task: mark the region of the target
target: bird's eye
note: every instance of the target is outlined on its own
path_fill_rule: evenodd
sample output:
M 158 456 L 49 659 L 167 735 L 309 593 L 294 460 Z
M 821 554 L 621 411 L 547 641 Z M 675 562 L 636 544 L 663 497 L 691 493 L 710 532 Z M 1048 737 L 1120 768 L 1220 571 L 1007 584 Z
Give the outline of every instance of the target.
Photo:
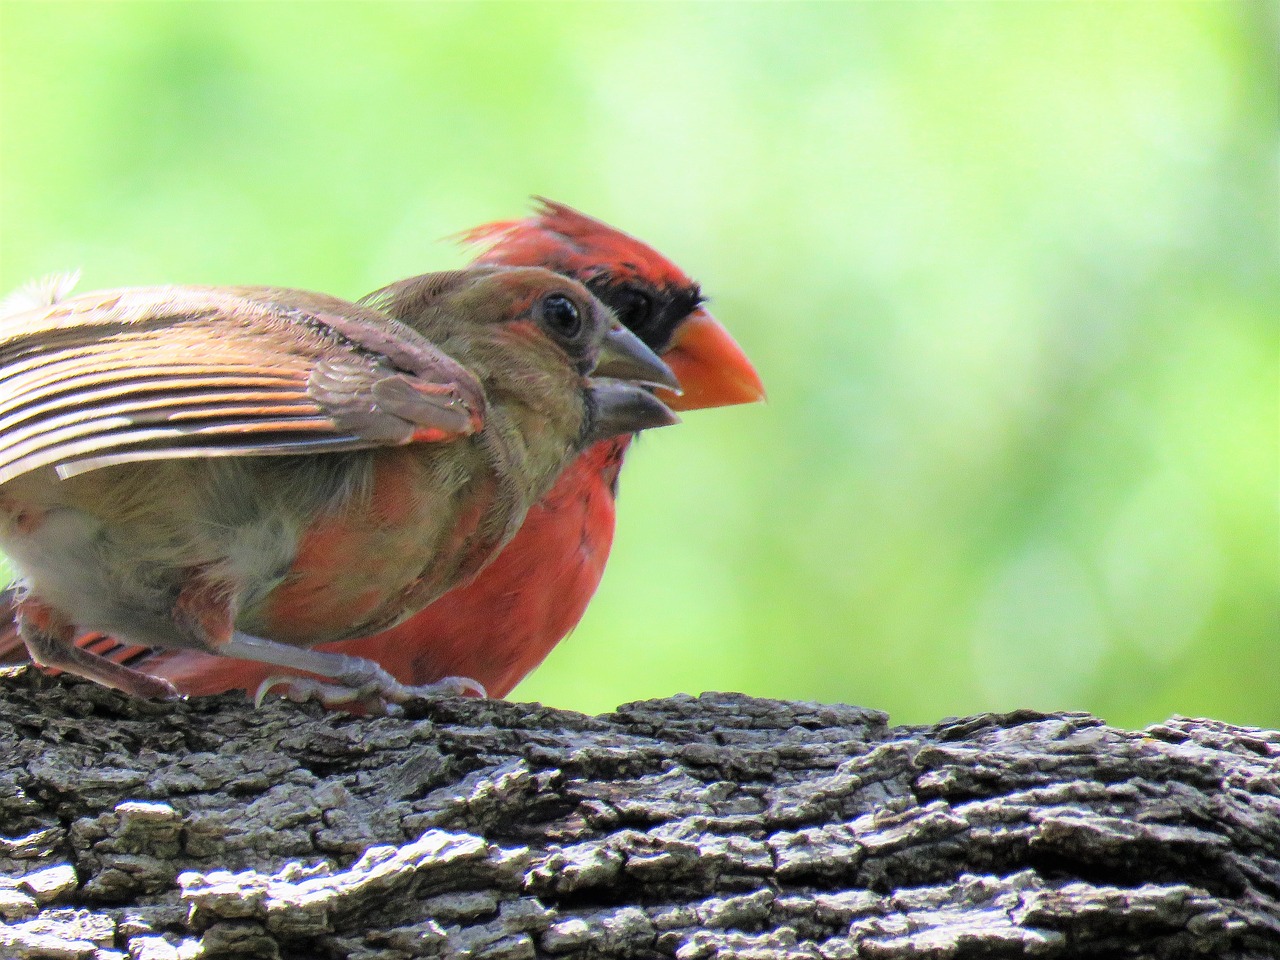
M 579 306 L 564 294 L 550 294 L 543 300 L 542 313 L 545 323 L 551 331 L 567 339 L 575 339 L 583 327 L 583 320 Z
M 606 300 L 614 310 L 619 320 L 629 329 L 639 334 L 645 332 L 654 310 L 654 301 L 648 294 L 632 287 L 624 287 L 613 292 L 611 297 Z

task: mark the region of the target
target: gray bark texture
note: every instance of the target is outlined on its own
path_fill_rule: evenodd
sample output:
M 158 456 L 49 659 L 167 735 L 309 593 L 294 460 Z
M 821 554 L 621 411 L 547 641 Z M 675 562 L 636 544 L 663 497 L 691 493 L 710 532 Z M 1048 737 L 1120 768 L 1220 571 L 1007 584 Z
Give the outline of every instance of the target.
M 1280 958 L 1280 733 L 1176 718 L 1139 732 L 1120 731 L 1087 714 L 1010 713 L 894 728 L 883 714 L 861 708 L 711 694 L 630 704 L 599 718 L 520 703 L 450 699 L 409 704 L 404 717 L 355 717 L 275 700 L 256 710 L 234 695 L 164 704 L 134 701 L 95 685 L 25 670 L 0 677 L 0 957 L 159 960 L 186 958 L 735 958 L 805 960 L 824 958 Z

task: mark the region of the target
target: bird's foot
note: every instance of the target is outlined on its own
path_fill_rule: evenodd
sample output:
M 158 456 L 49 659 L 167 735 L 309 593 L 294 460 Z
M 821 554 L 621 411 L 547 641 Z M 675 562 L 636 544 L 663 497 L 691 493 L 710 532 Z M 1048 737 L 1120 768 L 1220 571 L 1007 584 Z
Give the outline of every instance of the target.
M 369 714 L 393 716 L 403 713 L 401 705 L 415 699 L 449 696 L 487 697 L 487 691 L 478 681 L 464 677 L 446 677 L 434 683 L 421 685 L 407 685 L 401 684 L 375 664 L 369 664 L 382 674 L 357 685 L 322 681 L 312 678 L 282 674 L 268 677 L 255 689 L 254 706 L 260 706 L 268 693 L 277 689 L 282 697 L 298 703 L 316 701 L 327 709 L 338 709 Z
M 219 652 L 319 676 L 322 680 L 295 676 L 291 673 L 274 675 L 263 681 L 255 692 L 254 703 L 259 706 L 268 691 L 285 684 L 285 696 L 299 702 L 314 699 L 326 707 L 349 709 L 353 712 L 389 714 L 398 711 L 398 705 L 417 698 L 455 695 L 488 696 L 482 684 L 468 678 L 448 677 L 432 685 L 406 686 L 373 660 L 332 652 L 298 648 L 270 640 L 237 633 L 219 648 Z

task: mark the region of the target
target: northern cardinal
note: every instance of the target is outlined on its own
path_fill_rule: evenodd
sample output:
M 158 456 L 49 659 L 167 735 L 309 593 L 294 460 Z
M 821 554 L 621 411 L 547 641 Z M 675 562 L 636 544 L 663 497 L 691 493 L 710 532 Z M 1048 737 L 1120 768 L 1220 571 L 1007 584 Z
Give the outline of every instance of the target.
M 265 288 L 146 288 L 85 295 L 4 318 L 0 333 L 0 546 L 23 574 L 26 592 L 18 604 L 19 630 L 34 659 L 144 697 L 175 694 L 171 683 L 98 656 L 73 644 L 75 628 L 93 630 L 152 647 L 197 649 L 320 674 L 361 695 L 395 702 L 412 694 L 370 661 L 307 648 L 393 626 L 478 570 L 513 536 L 527 512 L 584 446 L 676 420 L 641 384 L 677 386 L 669 368 L 579 283 L 541 268 L 482 267 L 403 280 L 355 304 L 317 293 Z
M 618 473 L 631 438 L 620 436 L 593 445 L 564 471 L 549 493 L 529 511 L 518 534 L 474 580 L 449 592 L 400 625 L 376 635 L 327 645 L 321 649 L 374 659 L 405 683 L 425 685 L 456 674 L 478 680 L 492 697 L 506 696 L 577 625 L 600 581 L 613 540 Z M 544 266 L 583 282 L 672 367 L 684 391 L 679 397 L 658 391 L 671 408 L 679 411 L 759 401 L 765 394 L 754 368 L 726 330 L 704 309 L 698 285 L 660 253 L 637 239 L 562 204 L 544 201 L 530 218 L 484 225 L 462 236 L 483 249 L 476 263 L 522 266 Z M 238 688 L 254 690 L 272 671 L 259 664 L 185 651 L 160 652 L 124 645 L 100 635 L 89 635 L 79 643 L 172 680 L 184 693 L 207 694 Z M 22 653 L 21 642 L 0 637 L 0 662 L 16 662 Z

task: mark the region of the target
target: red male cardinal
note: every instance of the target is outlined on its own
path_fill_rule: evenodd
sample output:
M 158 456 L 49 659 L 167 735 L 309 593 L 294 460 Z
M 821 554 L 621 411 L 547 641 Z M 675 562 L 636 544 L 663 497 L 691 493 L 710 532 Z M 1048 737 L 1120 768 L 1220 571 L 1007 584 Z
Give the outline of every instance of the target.
M 456 588 L 398 626 L 376 635 L 327 645 L 321 649 L 374 659 L 405 683 L 425 685 L 456 674 L 478 680 L 491 696 L 504 697 L 577 625 L 601 579 L 613 538 L 617 475 L 631 438 L 621 435 L 592 446 L 566 469 L 548 494 L 529 511 L 518 534 L 471 583 Z M 671 409 L 686 410 L 759 401 L 765 393 L 755 370 L 726 330 L 703 308 L 699 286 L 661 254 L 635 238 L 561 204 L 544 201 L 532 217 L 481 226 L 464 235 L 469 242 L 485 247 L 476 262 L 499 265 L 540 265 L 579 280 L 616 312 L 618 318 L 667 361 L 684 388 L 680 397 L 660 393 Z M 79 643 L 167 678 L 188 694 L 210 694 L 236 688 L 253 690 L 272 672 L 260 664 L 179 651 L 156 654 L 97 635 L 82 638 Z M 0 637 L 0 662 L 6 658 Z
M 669 368 L 579 283 L 543 268 L 481 267 L 402 280 L 356 305 L 320 294 L 265 288 L 146 288 L 85 295 L 5 318 L 0 333 L 0 546 L 22 573 L 26 592 L 18 605 L 18 628 L 34 659 L 145 697 L 175 693 L 169 683 L 74 646 L 74 628 L 95 630 L 152 647 L 198 649 L 321 674 L 362 694 L 393 701 L 413 695 L 369 661 L 305 648 L 386 629 L 473 575 L 515 534 L 527 511 L 586 446 L 608 438 L 674 422 L 676 416 L 639 384 L 677 386 Z

